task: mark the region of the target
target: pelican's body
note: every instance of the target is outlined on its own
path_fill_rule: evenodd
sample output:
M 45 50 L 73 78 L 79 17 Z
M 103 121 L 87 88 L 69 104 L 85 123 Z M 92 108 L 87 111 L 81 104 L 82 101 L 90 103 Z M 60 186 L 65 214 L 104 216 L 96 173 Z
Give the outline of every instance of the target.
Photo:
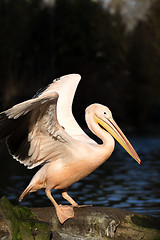
M 43 164 L 39 171 L 34 176 L 28 186 L 20 196 L 21 201 L 26 194 L 45 188 L 46 194 L 55 206 L 58 217 L 61 223 L 74 216 L 73 207 L 78 207 L 78 205 L 66 192 L 67 188 L 74 183 L 87 176 L 108 159 L 114 149 L 114 137 L 139 164 L 140 159 L 129 142 L 114 121 L 110 110 L 105 106 L 98 104 L 91 104 L 86 110 L 86 122 L 91 131 L 101 139 L 103 143 L 100 145 L 87 136 L 77 123 L 72 114 L 72 103 L 75 92 L 80 79 L 79 74 L 71 74 L 60 78 L 48 86 L 46 90 L 33 99 L 27 101 L 14 106 L 0 114 L 0 139 L 6 138 L 8 147 L 14 158 L 30 168 Z M 70 202 L 72 206 L 62 206 L 57 204 L 51 194 L 51 189 L 61 189 L 63 197 Z M 104 129 L 108 131 L 107 133 Z
M 93 143 L 80 142 L 76 140 L 72 144 L 72 149 L 69 157 L 56 160 L 58 161 L 53 161 L 45 164 L 35 175 L 30 184 L 31 186 L 34 185 L 30 191 L 36 191 L 41 188 L 52 189 L 66 189 L 74 183 L 87 176 L 97 168 L 104 162 L 108 159 L 112 152 L 114 148 L 114 142 L 113 137 L 106 147 L 108 148 L 108 153 L 105 151 L 102 152 L 101 149 L 103 147 Z M 37 190 L 38 184 L 39 186 Z

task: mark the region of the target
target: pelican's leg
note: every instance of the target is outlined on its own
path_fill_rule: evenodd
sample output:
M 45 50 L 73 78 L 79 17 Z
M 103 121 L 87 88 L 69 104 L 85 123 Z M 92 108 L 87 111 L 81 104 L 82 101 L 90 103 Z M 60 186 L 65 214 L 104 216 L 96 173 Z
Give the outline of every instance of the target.
M 63 198 L 67 200 L 73 207 L 79 207 L 77 208 L 82 207 L 90 207 L 93 205 L 78 205 L 68 194 L 65 188 L 63 191 L 62 189 L 62 194 Z
M 62 191 L 62 195 L 64 199 L 65 199 L 74 207 L 78 207 L 78 205 L 68 194 L 66 190 L 66 189 Z
M 51 194 L 51 191 L 46 189 L 45 191 L 48 198 L 50 199 L 54 206 L 56 210 L 57 215 L 59 220 L 62 224 L 68 219 L 70 218 L 74 218 L 75 217 L 74 215 L 73 206 L 68 206 L 58 205 L 57 203 L 54 199 Z

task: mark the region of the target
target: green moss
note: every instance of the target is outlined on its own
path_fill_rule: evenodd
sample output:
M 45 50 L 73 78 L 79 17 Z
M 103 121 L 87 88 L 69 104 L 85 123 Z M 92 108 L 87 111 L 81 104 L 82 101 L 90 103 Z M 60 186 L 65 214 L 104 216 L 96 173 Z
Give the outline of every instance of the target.
M 29 208 L 21 206 L 14 206 L 13 208 L 15 215 L 16 213 L 17 218 L 22 218 L 27 219 L 28 218 L 37 219 L 37 217 Z
M 40 240 L 48 240 L 50 236 L 50 228 L 48 223 L 40 221 L 36 215 L 29 209 L 25 207 L 19 206 L 12 206 L 6 197 L 2 197 L 0 201 L 0 211 L 4 218 L 9 228 L 10 235 L 11 235 L 13 240 L 29 240 L 33 239 Z
M 131 217 L 132 222 L 136 225 L 144 228 L 155 229 L 160 230 L 160 219 L 158 219 L 146 216 L 141 216 L 135 215 Z

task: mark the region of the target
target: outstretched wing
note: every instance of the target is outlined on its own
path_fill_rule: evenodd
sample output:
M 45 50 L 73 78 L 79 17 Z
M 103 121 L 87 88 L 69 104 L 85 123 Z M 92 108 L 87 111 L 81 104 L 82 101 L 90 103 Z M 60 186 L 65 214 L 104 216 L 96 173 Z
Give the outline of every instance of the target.
M 54 80 L 42 94 L 43 95 L 47 94 L 45 93 L 51 94 L 56 91 L 59 95 L 59 97 L 57 105 L 57 118 L 60 125 L 64 127 L 66 131 L 69 135 L 74 137 L 75 136 L 83 135 L 87 136 L 77 123 L 73 115 L 72 110 L 72 104 L 75 93 L 81 77 L 79 74 L 68 74 L 70 75 L 66 75 Z
M 72 139 L 59 124 L 57 120 L 57 114 L 56 110 L 58 97 L 58 93 L 55 92 L 49 93 L 46 92 L 38 97 L 24 102 L 16 105 L 0 114 L 0 139 L 6 138 L 8 147 L 10 151 L 14 158 L 22 163 L 29 168 L 33 168 L 46 161 L 59 159 L 66 156 L 66 154 L 69 154 L 68 145 L 72 143 Z

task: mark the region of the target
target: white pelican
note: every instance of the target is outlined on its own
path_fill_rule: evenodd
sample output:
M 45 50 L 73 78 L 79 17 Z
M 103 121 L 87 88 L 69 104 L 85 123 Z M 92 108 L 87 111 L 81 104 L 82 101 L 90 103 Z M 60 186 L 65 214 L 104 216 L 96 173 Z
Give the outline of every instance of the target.
M 38 172 L 34 176 L 27 187 L 19 198 L 20 202 L 26 194 L 45 188 L 46 194 L 53 204 L 60 222 L 63 223 L 69 218 L 73 218 L 74 214 L 73 207 L 79 207 L 77 203 L 67 194 L 67 188 L 74 183 L 87 176 L 108 159 L 112 153 L 114 148 L 114 137 L 131 156 L 140 164 L 141 162 L 137 154 L 130 143 L 117 125 L 113 119 L 111 112 L 107 107 L 99 104 L 93 104 L 86 108 L 85 115 L 86 121 L 89 128 L 92 132 L 102 140 L 103 144 L 98 144 L 84 133 L 74 118 L 72 112 L 72 103 L 75 92 L 81 76 L 77 74 L 69 74 L 53 81 L 44 91 L 34 98 L 16 105 L 0 114 L 0 139 L 6 139 L 7 145 L 10 152 L 15 159 L 29 168 L 33 168 L 41 164 L 42 166 Z M 61 189 L 62 195 L 71 205 L 58 205 L 51 194 L 51 189 Z

